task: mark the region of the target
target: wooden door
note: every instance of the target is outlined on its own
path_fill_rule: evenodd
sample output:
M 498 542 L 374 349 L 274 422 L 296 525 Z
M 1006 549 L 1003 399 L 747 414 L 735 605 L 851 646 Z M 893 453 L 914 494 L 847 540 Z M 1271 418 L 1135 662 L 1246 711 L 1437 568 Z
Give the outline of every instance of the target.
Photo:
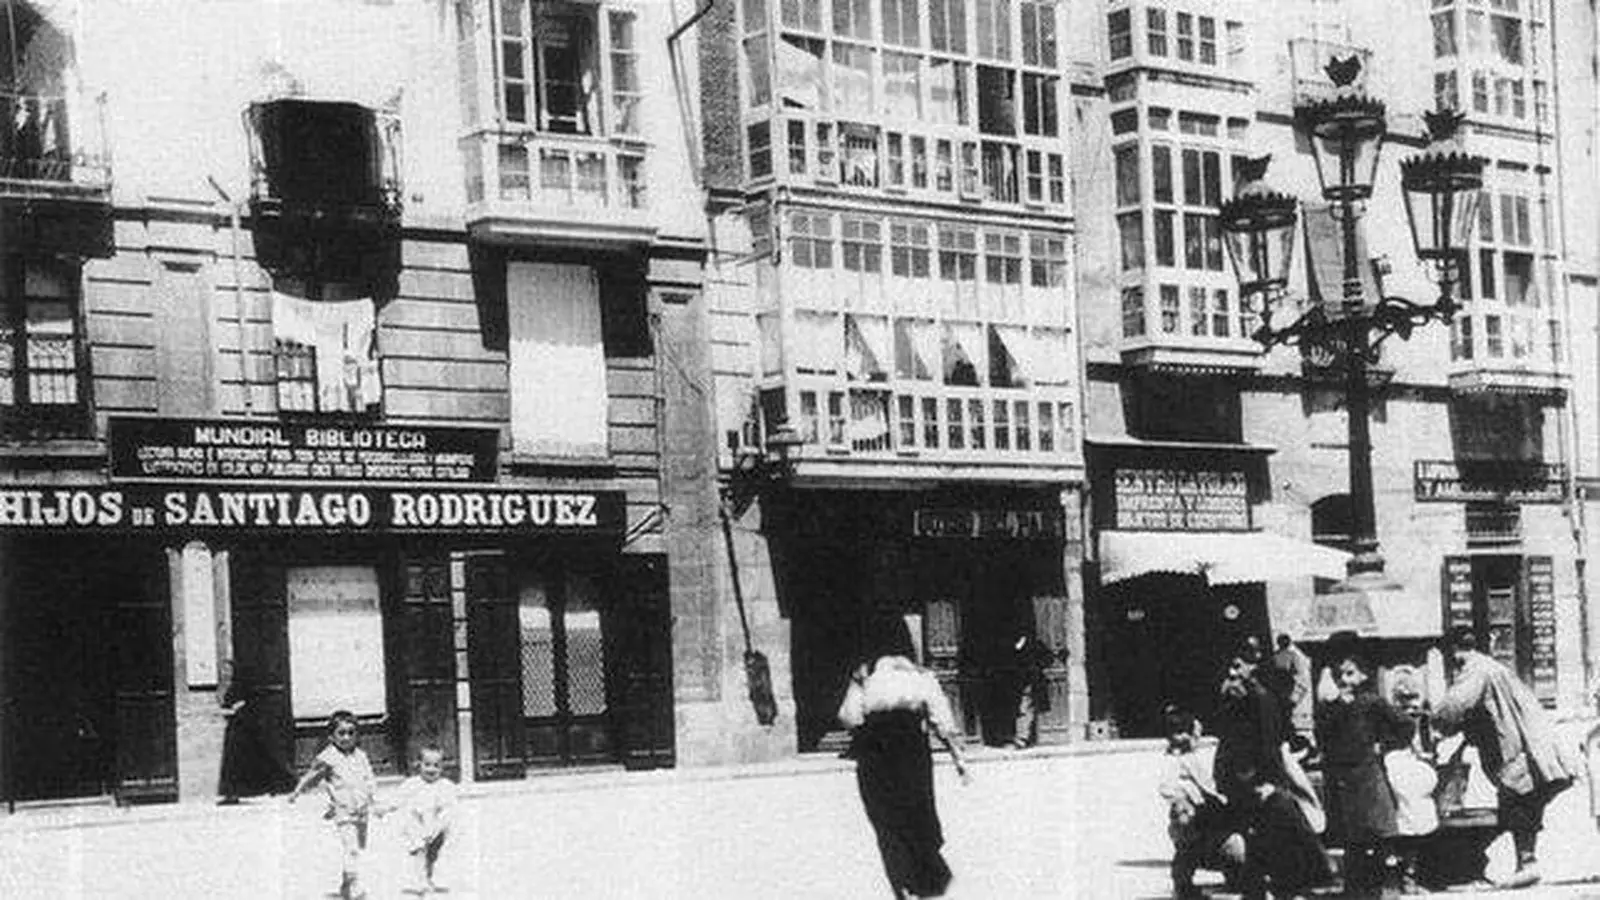
M 255 716 L 257 729 L 275 756 L 291 769 L 295 766 L 293 720 L 289 687 L 289 658 L 287 592 L 285 570 L 281 562 L 252 549 L 229 552 L 229 577 L 233 641 L 232 654 L 235 670 L 246 669 L 258 692 L 257 697 L 245 710 Z
M 665 558 L 660 556 L 620 555 L 608 591 L 615 601 L 609 604 L 606 628 L 614 638 L 615 675 L 610 680 L 615 694 L 623 763 L 631 769 L 672 767 L 675 757 L 674 731 L 675 721 L 671 675 L 671 614 Z
M 163 566 L 135 563 L 128 568 L 112 567 L 94 583 L 95 601 L 110 597 L 111 623 L 108 643 L 114 647 L 115 667 L 115 761 L 114 788 L 118 803 L 174 801 L 178 798 L 178 782 L 170 600 Z M 148 551 L 152 563 L 160 551 L 150 546 Z
M 1033 605 L 1035 633 L 1042 646 L 1050 651 L 1051 661 L 1046 668 L 1045 673 L 1048 708 L 1040 712 L 1038 721 L 1039 739 L 1041 743 L 1058 743 L 1066 741 L 1072 724 L 1069 719 L 1069 692 L 1067 658 L 1068 636 L 1067 620 L 1068 612 L 1068 599 L 1065 595 L 1034 596 Z
M 391 654 L 391 666 L 400 673 L 401 711 L 405 744 L 400 757 L 409 763 L 423 746 L 440 748 L 454 776 L 459 777 L 460 754 L 456 722 L 456 679 L 453 614 L 449 558 L 441 554 L 408 558 L 401 563 L 401 585 L 397 635 L 398 652 Z
M 474 769 L 478 780 L 524 778 L 526 771 L 521 648 L 518 597 L 511 588 L 506 558 L 500 553 L 467 555 L 464 572 L 468 614 L 468 660 L 473 717 Z

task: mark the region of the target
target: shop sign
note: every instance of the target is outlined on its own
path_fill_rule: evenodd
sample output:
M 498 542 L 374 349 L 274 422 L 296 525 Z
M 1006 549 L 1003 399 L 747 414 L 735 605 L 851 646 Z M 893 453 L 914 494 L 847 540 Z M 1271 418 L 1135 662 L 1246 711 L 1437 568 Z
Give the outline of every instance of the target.
M 1115 472 L 1113 490 L 1116 529 L 1128 530 L 1239 531 L 1251 529 L 1247 479 L 1244 471 L 1232 471 L 1144 468 L 1122 468 Z
M 129 485 L 116 488 L 0 489 L 0 528 L 150 530 L 169 529 L 313 531 L 317 530 L 620 533 L 625 522 L 625 497 L 620 491 L 538 491 L 484 488 L 386 489 L 339 489 L 318 487 L 290 489 L 232 488 L 212 486 Z
M 1556 616 L 1554 592 L 1554 570 L 1552 557 L 1534 556 L 1525 560 L 1528 597 L 1528 614 L 1531 627 L 1530 646 L 1531 681 L 1536 695 L 1542 701 L 1555 702 L 1557 682 L 1556 655 Z
M 1420 502 L 1496 501 L 1506 503 L 1562 503 L 1566 496 L 1567 469 L 1565 464 L 1510 460 L 1415 460 L 1414 465 L 1414 498 Z
M 499 438 L 497 430 L 390 426 L 345 426 L 238 420 L 206 420 L 111 417 L 109 431 L 111 473 L 114 478 L 160 480 L 236 480 L 470 482 L 494 480 Z
M 1065 533 L 1065 518 L 1063 510 L 1040 510 L 952 508 L 914 509 L 912 526 L 915 537 L 1031 539 L 1061 539 Z

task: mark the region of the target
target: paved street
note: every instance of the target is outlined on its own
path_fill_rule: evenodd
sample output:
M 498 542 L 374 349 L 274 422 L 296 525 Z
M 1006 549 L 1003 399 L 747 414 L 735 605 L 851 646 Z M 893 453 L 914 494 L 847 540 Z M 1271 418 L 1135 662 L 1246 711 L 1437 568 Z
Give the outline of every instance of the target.
M 459 829 L 441 865 L 449 900 L 488 898 L 653 898 L 815 898 L 821 900 L 886 897 L 873 844 L 848 769 L 820 761 L 783 767 L 780 774 L 733 778 L 674 773 L 556 776 L 489 791 L 464 801 Z M 1155 785 L 1158 757 L 1153 751 L 1085 756 L 1038 755 L 979 761 L 972 786 L 960 787 L 948 766 L 939 770 L 939 787 L 957 900 L 1165 897 L 1168 844 Z M 7 898 L 326 898 L 337 883 L 337 846 L 314 801 L 290 808 L 278 803 L 222 809 L 27 811 L 0 821 L 0 896 Z M 1516 897 L 1600 897 L 1600 884 L 1583 883 L 1600 869 L 1600 839 L 1588 817 L 1585 793 L 1575 789 L 1553 806 L 1545 856 L 1552 887 Z M 378 824 L 372 834 L 375 898 L 396 897 L 400 857 L 392 825 Z M 1496 866 L 1506 865 L 1505 848 L 1497 848 Z

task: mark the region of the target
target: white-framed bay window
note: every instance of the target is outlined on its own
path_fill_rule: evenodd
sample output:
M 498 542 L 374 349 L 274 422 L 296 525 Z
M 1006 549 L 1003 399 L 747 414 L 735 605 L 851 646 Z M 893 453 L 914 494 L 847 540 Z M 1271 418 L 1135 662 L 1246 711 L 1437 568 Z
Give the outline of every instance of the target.
M 529 127 L 541 132 L 575 135 L 636 135 L 642 131 L 639 108 L 642 95 L 636 15 L 631 10 L 593 3 L 566 3 L 549 0 L 498 0 L 489 4 L 494 40 L 496 109 L 503 125 Z

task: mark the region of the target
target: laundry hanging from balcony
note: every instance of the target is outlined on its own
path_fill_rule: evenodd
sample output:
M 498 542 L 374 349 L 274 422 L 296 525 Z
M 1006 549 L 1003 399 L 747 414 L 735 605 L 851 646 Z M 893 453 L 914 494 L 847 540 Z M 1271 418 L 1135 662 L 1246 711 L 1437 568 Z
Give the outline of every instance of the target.
M 377 354 L 374 304 L 371 299 L 315 302 L 276 291 L 272 292 L 272 314 L 278 400 L 282 411 L 334 413 L 364 413 L 375 409 L 381 404 L 382 392 Z

